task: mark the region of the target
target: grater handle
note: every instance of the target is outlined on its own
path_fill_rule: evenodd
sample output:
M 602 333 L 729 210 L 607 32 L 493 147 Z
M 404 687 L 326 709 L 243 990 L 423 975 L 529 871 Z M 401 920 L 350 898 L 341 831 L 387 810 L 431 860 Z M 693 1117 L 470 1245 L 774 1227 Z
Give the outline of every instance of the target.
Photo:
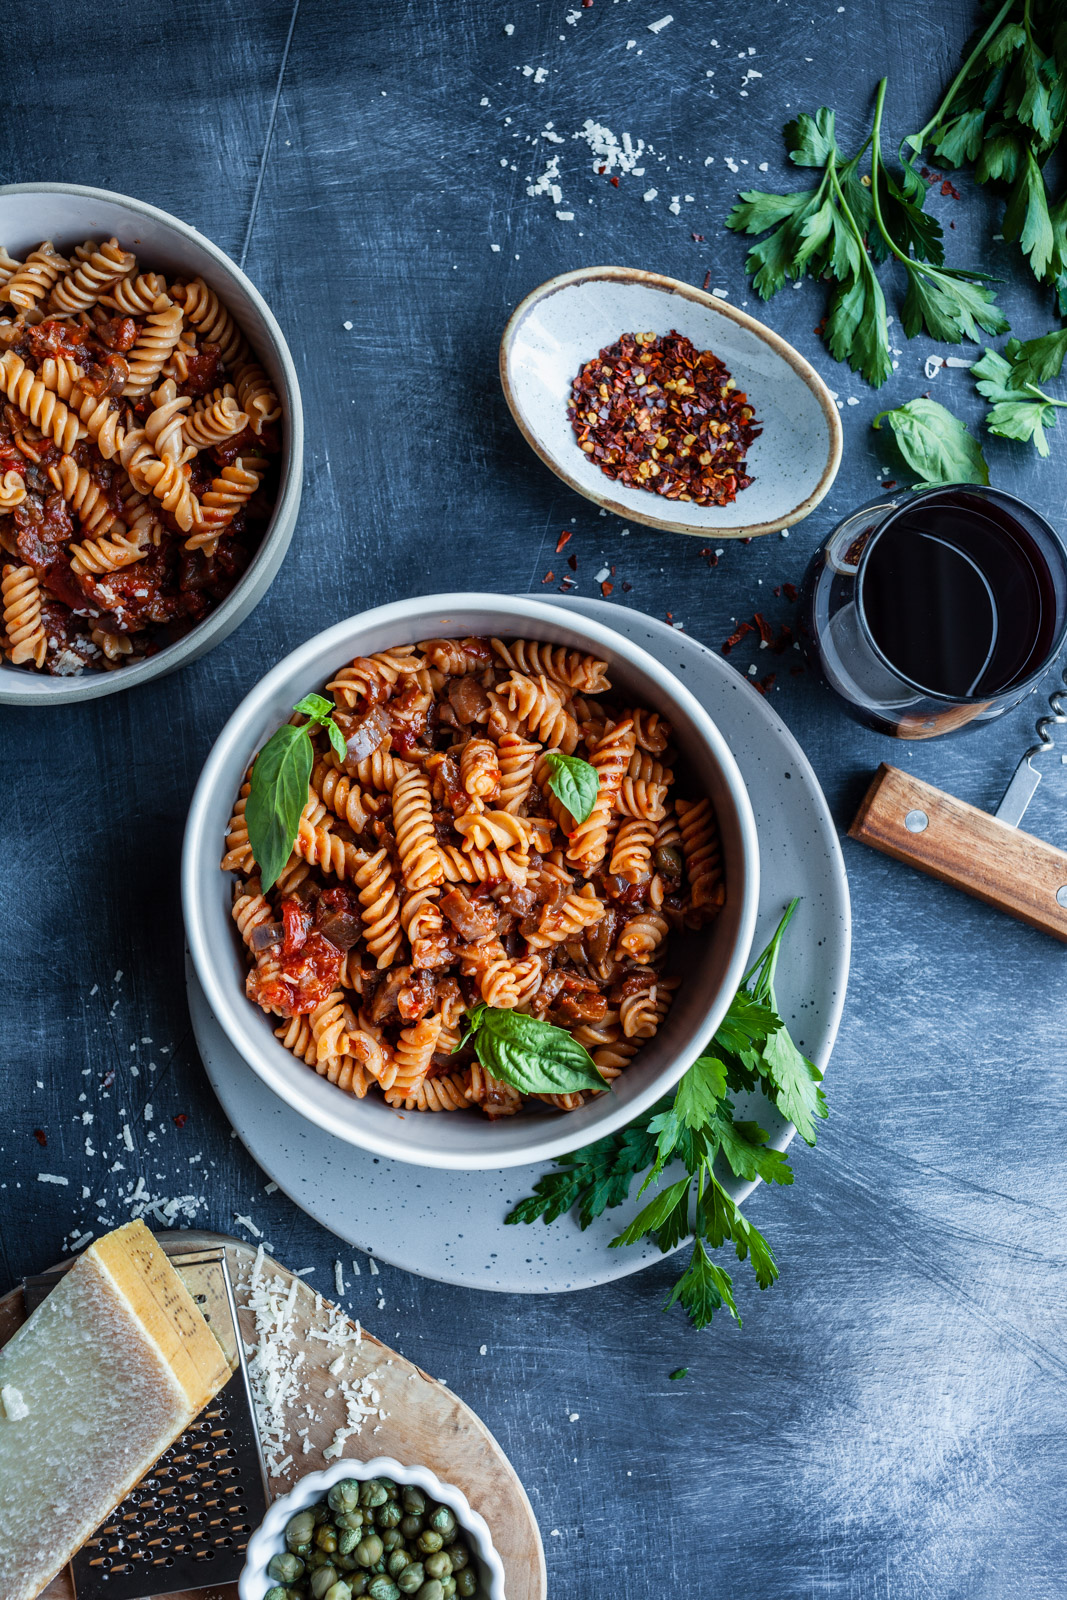
M 1053 937 L 1067 942 L 1067 853 L 885 763 L 878 768 L 849 831 L 849 836 L 961 890 Z

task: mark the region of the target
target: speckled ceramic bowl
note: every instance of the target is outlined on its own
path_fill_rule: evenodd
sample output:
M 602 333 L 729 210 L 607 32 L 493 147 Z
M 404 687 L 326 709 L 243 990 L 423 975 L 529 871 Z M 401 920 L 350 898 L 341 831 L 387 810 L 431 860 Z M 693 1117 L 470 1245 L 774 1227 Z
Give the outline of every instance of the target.
M 274 1555 L 285 1549 L 284 1529 L 292 1516 L 323 1499 L 334 1484 L 346 1479 L 366 1480 L 376 1477 L 388 1477 L 402 1485 L 415 1485 L 429 1497 L 449 1507 L 468 1540 L 479 1569 L 481 1583 L 477 1600 L 506 1600 L 504 1568 L 484 1518 L 472 1508 L 462 1490 L 443 1482 L 425 1466 L 403 1466 L 393 1458 L 379 1457 L 365 1462 L 346 1458 L 335 1461 L 327 1469 L 302 1477 L 290 1493 L 275 1500 L 247 1546 L 246 1563 L 238 1583 L 238 1600 L 262 1600 L 275 1581 L 268 1577 L 267 1566 Z
M 500 349 L 500 373 L 505 396 L 521 432 L 542 460 L 568 485 L 611 513 L 665 530 L 714 538 L 747 537 L 778 530 L 805 518 L 828 492 L 840 464 L 842 441 L 840 417 L 830 393 L 810 364 L 771 329 L 720 299 L 674 279 L 634 269 L 603 267 L 577 270 L 548 280 L 520 302 L 505 328 Z M 674 501 L 609 480 L 578 446 L 567 411 L 572 381 L 584 364 L 626 332 L 667 333 L 674 328 L 700 349 L 710 349 L 722 359 L 740 389 L 746 391 L 763 431 L 747 454 L 748 469 L 755 481 L 730 505 L 703 507 Z
M 621 1128 L 671 1089 L 718 1026 L 743 974 L 754 928 L 759 886 L 759 853 L 751 804 L 734 757 L 714 723 L 682 681 L 643 649 L 599 622 L 520 596 L 457 594 L 400 601 L 349 619 L 314 637 L 277 665 L 248 695 L 223 729 L 204 767 L 191 804 L 183 850 L 182 895 L 189 950 L 207 1002 L 235 1048 L 261 1078 L 294 1112 L 352 1144 L 395 1160 L 456 1171 L 498 1169 L 556 1157 Z M 728 897 L 722 912 L 701 935 L 677 940 L 672 967 L 684 979 L 664 1024 L 612 1088 L 570 1114 L 539 1107 L 493 1122 L 478 1113 L 427 1114 L 398 1112 L 373 1093 L 360 1100 L 343 1093 L 287 1051 L 272 1031 L 275 1022 L 245 997 L 246 959 L 231 918 L 232 876 L 218 869 L 232 805 L 253 754 L 288 716 L 294 703 L 354 657 L 435 636 L 521 636 L 593 652 L 610 663 L 612 683 L 634 703 L 656 709 L 670 719 L 695 792 L 708 794 L 717 813 Z
M 142 661 L 109 672 L 86 670 L 71 677 L 56 677 L 0 660 L 0 703 L 40 706 L 99 698 L 163 676 L 200 657 L 228 636 L 248 615 L 272 583 L 293 535 L 300 503 L 303 459 L 303 414 L 296 371 L 282 331 L 259 292 L 240 268 L 217 246 L 186 223 L 141 200 L 93 188 L 59 183 L 0 187 L 0 243 L 19 258 L 47 237 L 63 252 L 88 238 L 117 237 L 123 246 L 135 249 L 147 268 L 202 278 L 215 290 L 241 326 L 277 390 L 283 406 L 283 441 L 278 495 L 272 517 L 248 567 L 227 597 L 184 637 Z

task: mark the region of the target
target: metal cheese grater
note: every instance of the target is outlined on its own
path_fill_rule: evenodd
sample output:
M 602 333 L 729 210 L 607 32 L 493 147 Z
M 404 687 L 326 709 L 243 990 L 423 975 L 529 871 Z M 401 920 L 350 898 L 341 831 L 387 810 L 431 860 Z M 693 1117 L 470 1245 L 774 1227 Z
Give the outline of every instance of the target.
M 224 1387 L 75 1556 L 70 1567 L 78 1600 L 136 1600 L 235 1582 L 241 1572 L 248 1540 L 270 1502 L 230 1276 L 222 1246 L 189 1251 L 176 1239 L 159 1241 L 211 1328 L 231 1366 L 232 1376 Z M 35 1310 L 60 1276 L 54 1272 L 25 1279 L 24 1291 L 27 1314 Z
M 1038 741 L 1023 754 L 994 814 L 988 814 L 890 766 L 880 767 L 849 830 L 850 836 L 961 890 L 1067 943 L 1067 852 L 1023 831 L 1020 825 L 1028 805 L 1043 778 L 1034 760 L 1054 750 L 1053 729 L 1067 725 L 1067 670 L 1060 685 L 1048 696 L 1049 711 L 1035 722 Z

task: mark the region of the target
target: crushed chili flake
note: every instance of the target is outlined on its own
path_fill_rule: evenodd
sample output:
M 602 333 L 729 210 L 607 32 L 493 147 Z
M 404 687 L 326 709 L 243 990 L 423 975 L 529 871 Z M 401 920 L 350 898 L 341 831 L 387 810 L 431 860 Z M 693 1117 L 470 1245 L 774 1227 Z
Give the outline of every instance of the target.
M 712 275 L 710 269 L 706 272 L 703 284 L 703 291 L 707 292 L 711 283 L 711 279 Z
M 774 642 L 774 631 L 772 625 L 768 623 L 762 613 L 756 612 L 753 619 L 760 636 L 762 642 L 769 645 Z
M 576 571 L 577 565 L 577 558 L 576 554 L 572 554 L 567 559 L 567 563 L 572 571 Z
M 796 602 L 798 595 L 798 591 L 795 585 L 791 582 L 787 582 L 782 585 L 782 591 L 790 602 Z
M 753 480 L 745 472 L 745 451 L 761 431 L 745 393 L 735 388 L 725 365 L 710 351 L 698 351 L 689 339 L 672 330 L 668 335 L 626 334 L 584 366 L 573 381 L 568 410 L 578 444 L 609 479 L 677 501 L 722 505 L 731 503 Z
M 896 480 L 884 480 L 881 487 L 888 489 L 896 488 Z
M 107 1089 L 111 1087 L 115 1080 L 115 1074 L 114 1070 L 110 1070 L 101 1078 L 100 1085 L 102 1089 Z
M 705 236 L 701 234 L 691 233 L 691 240 L 695 242 L 705 242 Z
M 33 1130 L 33 1134 L 38 1143 L 42 1147 L 47 1147 L 47 1137 L 45 1133 L 42 1129 L 37 1128 Z
M 553 581 L 555 576 L 554 571 L 548 570 L 541 581 L 543 585 Z
M 633 587 L 632 583 L 624 580 L 621 585 L 623 592 L 631 592 Z
M 609 181 L 610 181 L 611 185 L 617 188 L 619 187 L 619 178 L 617 175 L 611 177 Z
M 188 1119 L 187 1114 L 182 1113 L 174 1115 L 172 1119 L 175 1125 L 180 1129 L 184 1127 Z
M 603 580 L 600 585 L 602 595 L 606 597 L 612 593 L 614 588 L 614 584 L 607 580 Z
M 555 547 L 555 553 L 560 554 L 573 535 L 572 530 L 563 530 L 560 534 Z
M 722 644 L 722 653 L 727 656 L 738 643 L 747 634 L 755 631 L 752 622 L 742 621 L 731 636 Z
M 940 189 L 941 196 L 950 196 L 955 199 L 961 199 L 960 192 L 947 177 L 942 183 Z
M 753 684 L 761 694 L 766 695 L 773 686 L 776 678 L 776 674 L 771 674 Z

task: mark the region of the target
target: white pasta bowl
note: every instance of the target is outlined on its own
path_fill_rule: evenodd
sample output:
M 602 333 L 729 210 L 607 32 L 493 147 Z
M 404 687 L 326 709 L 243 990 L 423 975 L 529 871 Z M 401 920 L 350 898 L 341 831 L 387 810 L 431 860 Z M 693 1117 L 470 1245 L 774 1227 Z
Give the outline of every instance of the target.
M 591 267 L 559 275 L 539 286 L 518 305 L 505 328 L 500 347 L 500 376 L 507 402 L 528 444 L 564 482 L 607 511 L 660 529 L 705 537 L 735 538 L 759 535 L 797 523 L 818 505 L 834 481 L 842 455 L 842 431 L 839 413 L 826 385 L 800 353 L 764 324 L 721 299 L 672 278 L 631 268 Z M 578 446 L 567 410 L 572 382 L 584 364 L 627 332 L 666 334 L 674 328 L 701 350 L 710 349 L 720 358 L 752 406 L 763 431 L 746 454 L 753 482 L 725 506 L 670 501 L 652 492 L 610 480 Z
M 242 328 L 283 402 L 283 437 L 278 494 L 272 517 L 248 566 L 226 598 L 184 636 L 141 661 L 110 671 L 85 670 L 71 677 L 55 677 L 4 661 L 0 667 L 0 703 L 31 705 L 69 703 L 112 694 L 161 677 L 205 654 L 233 631 L 258 603 L 276 575 L 295 528 L 301 493 L 303 457 L 303 415 L 296 370 L 284 336 L 271 311 L 251 280 L 219 247 L 181 220 L 141 200 L 91 187 L 56 183 L 0 186 L 0 243 L 19 259 L 44 239 L 50 239 L 64 253 L 88 238 L 106 239 L 114 235 L 123 247 L 134 249 L 146 269 L 187 277 L 200 276 L 216 292 Z
M 753 933 L 758 897 L 759 863 L 754 817 L 742 777 L 726 742 L 694 696 L 656 659 L 600 623 L 521 597 L 486 594 L 418 597 L 370 610 L 320 633 L 285 658 L 252 690 L 225 725 L 205 765 L 192 800 L 184 841 L 182 876 L 183 909 L 190 952 L 208 1003 L 237 1050 L 266 1084 L 298 1114 L 354 1145 L 393 1159 L 453 1170 L 496 1169 L 549 1159 L 608 1135 L 644 1111 L 677 1082 L 717 1028 L 742 977 Z M 289 1053 L 271 1031 L 274 1020 L 245 998 L 245 955 L 231 916 L 233 878 L 219 869 L 231 809 L 251 759 L 305 693 L 316 690 L 353 657 L 433 637 L 470 635 L 531 638 L 590 652 L 609 661 L 613 689 L 669 718 L 695 793 L 709 795 L 716 812 L 722 846 L 727 903 L 708 928 L 673 945 L 667 965 L 683 978 L 665 1022 L 612 1087 L 572 1113 L 537 1107 L 494 1122 L 479 1112 L 404 1113 L 391 1108 L 372 1090 L 363 1101 L 346 1095 Z
M 285 1549 L 284 1533 L 287 1523 L 295 1514 L 320 1502 L 335 1484 L 349 1478 L 362 1482 L 375 1477 L 388 1477 L 400 1485 L 418 1487 L 430 1498 L 449 1507 L 470 1545 L 480 1576 L 479 1600 L 505 1600 L 505 1576 L 502 1561 L 494 1546 L 489 1527 L 458 1487 L 441 1481 L 429 1468 L 420 1465 L 406 1466 L 392 1458 L 380 1457 L 365 1462 L 346 1458 L 335 1460 L 328 1468 L 303 1476 L 289 1493 L 274 1501 L 261 1524 L 249 1539 L 245 1564 L 238 1583 L 238 1600 L 262 1600 L 274 1583 L 266 1571 L 273 1556 Z

